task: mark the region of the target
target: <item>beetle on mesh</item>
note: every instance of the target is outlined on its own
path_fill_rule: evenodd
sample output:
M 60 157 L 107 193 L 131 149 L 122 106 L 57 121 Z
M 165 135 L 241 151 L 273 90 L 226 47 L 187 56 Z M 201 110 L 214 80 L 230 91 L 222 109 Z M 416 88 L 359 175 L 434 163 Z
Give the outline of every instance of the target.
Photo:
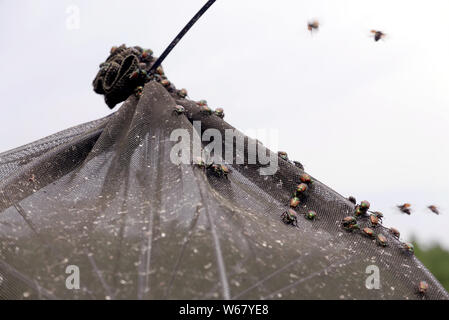
M 282 221 L 286 224 L 290 224 L 296 226 L 297 226 L 297 215 L 296 211 L 290 208 L 281 214 Z
M 376 240 L 377 244 L 383 247 L 386 247 L 387 245 L 387 239 L 384 235 L 380 234 L 378 234 Z
M 184 107 L 180 105 L 176 105 L 174 108 L 173 113 L 177 114 L 178 115 L 184 114 L 186 111 Z
M 317 213 L 316 212 L 312 210 L 308 210 L 305 214 L 305 218 L 309 220 L 313 220 L 311 221 L 318 219 L 317 217 Z

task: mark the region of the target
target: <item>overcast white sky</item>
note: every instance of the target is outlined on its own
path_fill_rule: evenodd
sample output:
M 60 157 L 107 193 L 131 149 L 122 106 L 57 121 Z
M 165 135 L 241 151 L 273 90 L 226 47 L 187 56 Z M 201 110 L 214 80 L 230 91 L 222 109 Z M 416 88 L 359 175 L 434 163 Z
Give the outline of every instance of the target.
M 270 147 L 287 151 L 290 158 L 301 161 L 310 173 L 343 195 L 354 195 L 358 200 L 369 199 L 373 208 L 384 212 L 386 225 L 399 227 L 407 240 L 413 234 L 428 242 L 437 241 L 449 249 L 449 147 L 449 0 L 400 0 L 388 1 L 344 0 L 312 1 L 218 0 L 183 39 L 163 64 L 167 75 L 179 88 L 186 87 L 192 99 L 206 99 L 212 107 L 224 107 L 228 122 L 243 131 L 250 129 L 279 130 L 279 142 L 263 141 Z M 93 92 L 91 84 L 100 63 L 105 59 L 112 45 L 128 44 L 152 48 L 156 55 L 160 54 L 176 34 L 203 4 L 206 0 L 78 1 L 30 0 L 26 1 L 0 0 L 0 90 L 1 102 L 0 133 L 0 153 L 78 124 L 99 118 L 111 113 L 100 96 Z M 393 206 L 402 202 L 411 202 L 415 210 L 410 217 L 399 214 Z M 307 20 L 317 17 L 322 23 L 320 31 L 312 36 L 306 29 Z M 386 41 L 374 42 L 369 33 L 370 29 L 381 29 L 388 35 Z M 74 12 L 71 8 L 79 9 L 79 29 L 71 29 L 70 18 Z M 437 217 L 425 208 L 430 204 L 438 205 L 444 213 Z

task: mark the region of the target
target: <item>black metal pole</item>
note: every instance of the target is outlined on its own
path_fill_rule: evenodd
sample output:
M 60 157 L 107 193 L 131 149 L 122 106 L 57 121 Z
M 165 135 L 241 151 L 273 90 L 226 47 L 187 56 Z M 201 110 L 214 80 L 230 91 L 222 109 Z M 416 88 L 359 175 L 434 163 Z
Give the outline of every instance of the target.
M 179 33 L 173 40 L 156 61 L 151 67 L 148 73 L 151 74 L 156 70 L 158 66 L 160 66 L 163 61 L 166 57 L 172 50 L 182 38 L 189 30 L 199 19 L 209 8 L 216 0 L 209 0 L 196 14 L 188 23 Z

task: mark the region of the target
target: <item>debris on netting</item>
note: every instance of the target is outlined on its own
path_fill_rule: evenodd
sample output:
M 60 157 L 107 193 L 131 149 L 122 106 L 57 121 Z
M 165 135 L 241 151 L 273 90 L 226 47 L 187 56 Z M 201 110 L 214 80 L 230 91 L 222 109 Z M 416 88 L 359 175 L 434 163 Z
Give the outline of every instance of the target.
M 222 118 L 223 120 L 224 116 L 224 112 L 223 108 L 216 108 L 214 112 L 214 114 L 220 118 Z
M 367 227 L 366 227 L 362 229 L 362 233 L 367 236 L 371 238 L 373 238 L 375 234 L 374 235 L 374 231 L 371 228 Z
M 308 30 L 312 33 L 314 31 L 318 31 L 320 24 L 317 20 L 311 20 L 313 21 L 309 21 L 307 25 Z
M 372 30 L 370 31 L 373 35 L 374 39 L 376 42 L 380 40 L 380 39 L 384 39 L 386 35 L 386 34 L 381 31 L 377 30 Z
M 183 88 L 183 89 L 178 90 L 177 93 L 181 98 L 183 98 L 187 97 L 188 94 L 186 89 Z
M 403 242 L 405 243 L 402 243 L 402 249 L 409 253 L 413 254 L 414 252 L 414 248 L 413 244 L 407 242 Z
M 290 203 L 290 207 L 293 208 L 298 208 L 296 207 L 300 204 L 300 200 L 299 198 L 295 196 L 296 197 L 291 198 Z
M 178 115 L 183 114 L 185 113 L 185 109 L 184 107 L 180 105 L 177 105 L 174 107 L 174 111 L 172 111 Z
M 142 86 L 138 86 L 135 90 L 134 92 L 136 97 L 140 98 L 142 96 L 143 92 L 143 88 Z
M 32 174 L 28 180 L 29 182 L 36 183 L 36 179 L 35 174 Z
M 351 203 L 356 204 L 357 202 L 356 203 L 356 198 L 352 196 L 349 196 L 348 199 Z
M 391 227 L 390 226 L 389 230 L 392 235 L 396 238 L 398 239 L 400 238 L 400 234 L 399 230 L 395 229 L 397 228 Z
M 421 294 L 425 294 L 428 290 L 429 286 L 427 282 L 425 281 L 420 281 L 419 285 L 418 286 L 418 292 Z
M 401 212 L 405 213 L 409 215 L 411 214 L 411 204 L 409 203 L 405 203 L 401 205 L 399 205 L 397 206 Z
M 288 161 L 288 157 L 287 152 L 283 151 L 279 151 L 278 154 L 279 157 L 286 161 Z
M 384 235 L 380 234 L 378 234 L 376 240 L 377 244 L 381 246 L 386 247 L 387 245 L 387 239 Z
M 309 220 L 313 220 L 317 219 L 317 215 L 315 211 L 311 210 L 310 210 L 306 212 L 305 217 Z
M 429 208 L 427 209 L 429 209 L 434 213 L 438 215 L 440 214 L 440 213 L 438 209 L 435 205 L 431 205 L 427 207 Z
M 295 226 L 297 226 L 297 215 L 296 211 L 290 208 L 281 214 L 282 221 L 286 224 L 291 224 Z

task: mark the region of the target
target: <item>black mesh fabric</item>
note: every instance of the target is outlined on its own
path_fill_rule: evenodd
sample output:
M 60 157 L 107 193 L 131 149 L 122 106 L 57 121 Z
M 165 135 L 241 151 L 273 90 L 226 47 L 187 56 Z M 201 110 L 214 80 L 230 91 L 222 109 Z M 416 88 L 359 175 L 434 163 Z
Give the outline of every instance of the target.
M 341 227 L 341 220 L 354 212 L 354 204 L 314 178 L 306 197 L 298 209 L 298 227 L 283 223 L 280 216 L 286 209 L 303 170 L 291 162 L 279 158 L 279 170 L 272 176 L 259 175 L 260 165 L 246 163 L 249 149 L 234 157 L 246 159 L 244 164 L 229 163 L 230 172 L 227 179 L 190 164 L 172 164 L 169 153 L 176 142 L 169 140 L 173 129 L 183 128 L 192 133 L 194 120 L 201 120 L 202 130 L 213 128 L 222 131 L 234 128 L 218 116 L 203 113 L 197 103 L 183 98 L 154 80 L 146 82 L 141 97 L 131 94 L 116 112 L 105 118 L 78 126 L 0 155 L 0 299 L 317 299 L 448 299 L 448 294 L 423 265 L 411 254 L 402 249 L 402 243 L 381 226 L 375 229 L 387 236 L 388 246 L 384 248 L 358 231 L 348 232 Z M 365 287 L 366 267 L 374 264 L 380 269 L 380 289 L 369 290 Z M 80 268 L 80 290 L 66 289 L 66 268 L 70 264 Z M 307 210 L 315 210 L 319 220 L 309 222 L 302 214 Z M 426 281 L 430 287 L 425 295 L 418 294 L 419 281 Z M 187 113 L 178 115 L 172 111 L 176 105 L 184 106 Z M 367 216 L 358 220 L 361 227 L 369 225 Z

